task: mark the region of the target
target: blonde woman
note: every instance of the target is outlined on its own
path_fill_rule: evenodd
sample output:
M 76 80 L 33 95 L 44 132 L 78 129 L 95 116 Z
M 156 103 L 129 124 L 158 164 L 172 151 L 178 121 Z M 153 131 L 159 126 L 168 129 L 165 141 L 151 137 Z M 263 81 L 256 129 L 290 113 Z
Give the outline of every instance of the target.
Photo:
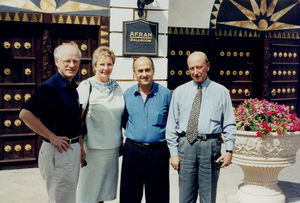
M 93 68 L 94 76 L 84 81 L 82 81 L 77 89 L 79 96 L 79 100 L 83 110 L 87 110 L 86 122 L 88 132 L 84 139 L 82 147 L 82 153 L 86 155 L 87 166 L 81 168 L 79 178 L 77 196 L 77 202 L 92 203 L 99 202 L 101 203 L 108 200 L 112 200 L 116 198 L 118 175 L 118 162 L 119 148 L 122 143 L 121 123 L 121 119 L 124 109 L 124 102 L 123 93 L 120 87 L 116 81 L 110 78 L 115 61 L 115 56 L 112 50 L 105 46 L 101 46 L 96 49 L 93 54 L 92 64 Z M 89 100 L 89 107 L 86 109 L 88 98 Z M 91 84 L 91 92 L 89 97 L 89 90 Z

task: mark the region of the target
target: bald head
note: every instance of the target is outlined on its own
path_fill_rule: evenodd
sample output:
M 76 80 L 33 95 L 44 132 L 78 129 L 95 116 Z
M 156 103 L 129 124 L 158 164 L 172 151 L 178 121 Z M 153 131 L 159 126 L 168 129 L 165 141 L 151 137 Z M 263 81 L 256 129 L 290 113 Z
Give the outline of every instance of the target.
M 208 61 L 209 63 L 207 55 L 203 52 L 200 51 L 196 51 L 191 54 L 189 56 L 187 60 L 187 64 L 189 64 L 189 60 L 190 61 L 196 58 L 201 60 L 205 60 L 204 61 L 207 65 Z
M 207 72 L 208 72 L 210 68 L 210 64 L 208 60 L 207 55 L 203 52 L 198 51 L 194 52 L 188 57 L 187 62 L 191 78 L 197 83 L 200 84 L 204 82 L 207 78 Z

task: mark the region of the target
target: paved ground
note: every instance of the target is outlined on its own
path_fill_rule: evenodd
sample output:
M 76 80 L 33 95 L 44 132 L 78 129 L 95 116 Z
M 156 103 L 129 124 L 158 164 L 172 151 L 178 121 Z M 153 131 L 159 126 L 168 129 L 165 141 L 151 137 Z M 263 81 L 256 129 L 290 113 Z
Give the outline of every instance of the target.
M 45 188 L 45 184 L 41 178 L 39 171 L 36 167 L 31 169 L 8 170 L 0 171 L 0 203 L 40 203 L 47 202 L 47 196 Z M 233 164 L 230 166 L 221 170 L 220 179 L 219 178 L 218 188 L 217 203 L 237 203 L 237 199 L 236 195 L 239 185 L 243 183 L 243 172 L 237 165 Z M 279 175 L 279 186 L 287 197 L 289 203 L 300 203 L 300 149 L 297 154 L 297 161 L 295 165 L 282 170 Z M 171 198 L 169 203 L 178 203 L 178 174 L 172 169 L 170 169 L 170 185 L 171 183 L 170 194 Z M 106 201 L 109 203 L 119 203 L 118 199 L 111 201 Z

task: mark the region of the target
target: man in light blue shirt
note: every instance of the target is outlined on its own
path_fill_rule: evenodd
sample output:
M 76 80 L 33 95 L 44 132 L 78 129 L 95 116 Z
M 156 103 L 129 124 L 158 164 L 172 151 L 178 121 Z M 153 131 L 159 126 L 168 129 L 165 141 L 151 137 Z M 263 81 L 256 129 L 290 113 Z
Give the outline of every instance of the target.
M 147 57 L 140 57 L 134 63 L 134 74 L 139 82 L 124 93 L 125 106 L 124 119 L 124 124 L 126 124 L 125 133 L 126 141 L 124 146 L 120 190 L 120 203 L 140 203 L 143 195 L 143 189 L 145 186 L 145 198 L 147 203 L 169 203 L 169 152 L 165 138 L 165 130 L 171 97 L 171 92 L 166 88 L 158 84 L 153 81 L 154 67 L 152 59 Z
M 220 167 L 222 168 L 228 166 L 231 162 L 236 133 L 236 124 L 230 96 L 228 90 L 223 86 L 215 82 L 210 80 L 207 74 L 210 68 L 210 64 L 205 53 L 201 52 L 194 52 L 188 58 L 187 63 L 192 81 L 186 83 L 176 88 L 173 93 L 167 122 L 166 133 L 166 137 L 171 156 L 171 164 L 173 168 L 179 172 L 180 203 L 189 203 L 196 202 L 199 189 L 200 199 L 200 203 L 211 203 L 216 201 L 216 190 Z M 198 92 L 198 88 L 202 88 L 202 96 L 198 124 L 198 132 L 196 140 L 191 143 L 187 140 L 186 134 L 191 110 L 195 111 L 192 107 L 195 96 Z M 221 132 L 226 146 L 226 153 L 221 155 Z

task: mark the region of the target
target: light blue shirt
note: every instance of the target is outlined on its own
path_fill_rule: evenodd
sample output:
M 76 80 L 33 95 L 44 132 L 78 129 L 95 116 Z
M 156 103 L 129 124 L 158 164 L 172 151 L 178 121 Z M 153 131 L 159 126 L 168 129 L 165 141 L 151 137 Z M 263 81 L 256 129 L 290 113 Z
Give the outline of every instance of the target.
M 199 118 L 198 131 L 199 134 L 209 134 L 222 133 L 226 146 L 226 150 L 233 150 L 235 141 L 236 131 L 236 123 L 230 95 L 227 89 L 223 86 L 211 80 L 207 77 L 206 81 L 201 84 L 202 88 L 202 99 Z M 194 98 L 198 90 L 198 84 L 192 80 L 176 88 L 173 93 L 168 117 L 166 131 L 166 137 L 171 156 L 178 156 L 178 135 L 186 132 L 188 122 Z
M 144 103 L 139 89 L 138 84 L 130 88 L 124 93 L 125 105 L 124 119 L 126 124 L 125 137 L 129 138 L 137 142 L 142 143 L 150 144 L 165 141 L 165 129 L 167 120 L 168 112 L 172 94 L 170 90 L 154 82 L 151 91 L 148 95 Z

